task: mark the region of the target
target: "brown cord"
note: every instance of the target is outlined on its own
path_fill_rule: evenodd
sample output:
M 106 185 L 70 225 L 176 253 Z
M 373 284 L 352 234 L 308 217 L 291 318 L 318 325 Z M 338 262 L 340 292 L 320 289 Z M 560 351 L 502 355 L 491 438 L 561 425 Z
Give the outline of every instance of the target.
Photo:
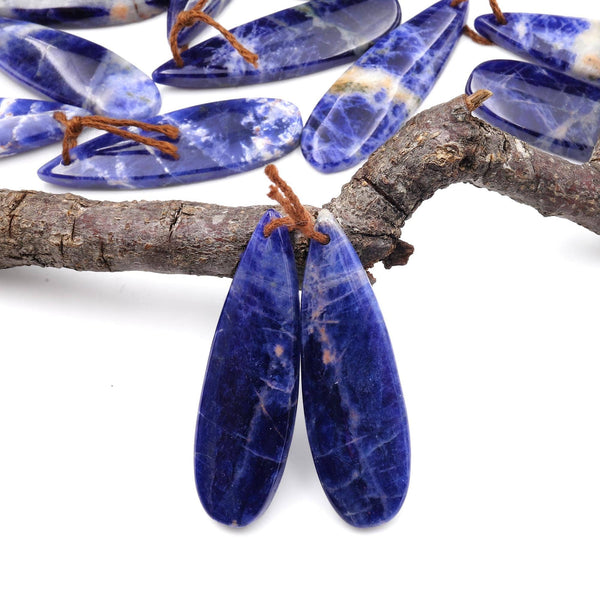
M 63 164 L 67 165 L 71 164 L 70 150 L 77 146 L 77 138 L 85 127 L 91 127 L 112 133 L 127 139 L 151 146 L 176 159 L 180 158 L 176 145 L 166 141 L 140 135 L 120 128 L 131 126 L 137 127 L 143 130 L 162 134 L 172 139 L 178 139 L 180 130 L 175 126 L 166 124 L 160 125 L 154 125 L 134 120 L 120 119 L 98 116 L 78 116 L 68 119 L 64 112 L 55 112 L 53 117 L 65 127 L 62 156 Z
M 455 7 L 463 3 L 468 0 L 452 0 L 452 2 L 450 4 L 451 7 Z
M 287 227 L 289 231 L 298 230 L 306 237 L 314 240 L 321 244 L 325 244 L 329 243 L 329 236 L 315 230 L 314 225 L 314 220 L 311 214 L 301 203 L 299 199 L 288 184 L 281 178 L 275 165 L 271 164 L 265 168 L 265 173 L 273 183 L 270 187 L 268 197 L 278 202 L 284 209 L 288 216 L 274 219 L 265 226 L 263 232 L 265 237 L 269 237 L 276 229 L 283 226 Z
M 503 13 L 499 7 L 497 0 L 489 0 L 490 7 L 498 23 L 502 25 L 507 25 L 507 20 Z
M 184 62 L 181 56 L 181 50 L 178 44 L 178 38 L 180 33 L 184 28 L 192 26 L 199 22 L 203 22 L 219 31 L 233 47 L 245 60 L 256 68 L 258 65 L 258 55 L 254 53 L 245 47 L 238 41 L 236 37 L 202 10 L 206 4 L 208 0 L 200 0 L 197 4 L 189 10 L 181 11 L 178 15 L 169 35 L 169 41 L 174 61 L 179 68 L 184 67 Z
M 492 41 L 479 34 L 467 25 L 463 25 L 462 33 L 468 37 L 473 41 L 481 45 L 487 45 L 485 46 L 495 45 Z

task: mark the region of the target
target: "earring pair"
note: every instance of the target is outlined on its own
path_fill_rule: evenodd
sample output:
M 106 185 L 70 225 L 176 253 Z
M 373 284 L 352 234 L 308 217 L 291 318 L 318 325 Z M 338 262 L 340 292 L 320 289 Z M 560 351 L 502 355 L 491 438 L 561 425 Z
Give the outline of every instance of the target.
M 232 527 L 248 525 L 267 508 L 281 479 L 291 440 L 296 412 L 301 362 L 303 400 L 309 443 L 319 479 L 330 502 L 344 520 L 359 528 L 385 523 L 397 513 L 405 497 L 409 478 L 410 454 L 408 427 L 403 397 L 388 333 L 369 281 L 356 252 L 329 210 L 321 210 L 314 228 L 320 241 L 311 240 L 304 274 L 301 307 L 298 296 L 298 280 L 290 236 L 279 214 L 270 208 L 261 218 L 239 263 L 216 329 L 206 373 L 197 423 L 195 447 L 195 472 L 198 495 L 209 516 Z M 292 193 L 283 181 L 283 195 L 289 200 Z

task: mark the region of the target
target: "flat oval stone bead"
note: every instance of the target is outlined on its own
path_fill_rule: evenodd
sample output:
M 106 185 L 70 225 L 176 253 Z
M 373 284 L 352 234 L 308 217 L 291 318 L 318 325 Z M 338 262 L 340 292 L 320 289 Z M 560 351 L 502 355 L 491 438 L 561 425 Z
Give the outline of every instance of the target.
M 216 331 L 206 372 L 197 422 L 195 449 L 195 470 L 197 490 L 202 503 L 209 515 L 221 523 L 236 526 L 246 526 L 266 509 L 281 479 L 291 440 L 297 404 L 300 346 L 298 291 L 298 280 L 289 234 L 285 228 L 279 228 L 267 239 L 263 233 L 264 226 L 279 214 L 270 209 L 260 221 L 242 257 L 233 279 Z
M 180 69 L 172 59 L 154 71 L 153 77 L 156 82 L 179 87 L 202 88 L 222 87 L 251 84 L 285 79 L 318 71 L 348 62 L 365 49 L 369 42 L 383 34 L 399 22 L 400 12 L 397 0 L 313 0 L 261 18 L 230 30 L 244 46 L 258 54 L 259 58 L 258 68 L 248 64 L 222 37 L 214 37 L 193 47 L 182 53 L 185 65 Z
M 0 7 L 0 16 L 15 19 L 51 26 L 70 27 L 92 27 L 109 26 L 134 22 L 146 19 L 166 10 L 168 0 L 2 0 Z
M 571 76 L 600 85 L 600 22 L 582 18 L 526 13 L 504 13 L 507 21 L 505 25 L 500 25 L 492 14 L 478 17 L 475 21 L 477 31 L 498 45 L 528 60 L 532 60 L 544 66 L 561 71 Z
M 82 107 L 92 113 L 118 118 L 144 119 L 156 115 L 160 109 L 161 101 L 159 90 L 150 78 L 131 64 L 104 47 L 72 34 L 31 23 L 0 18 L 0 68 L 19 81 L 58 102 Z
M 170 0 L 167 16 L 167 37 L 168 37 L 179 13 L 185 10 L 189 10 L 198 4 L 198 0 Z M 189 44 L 201 31 L 207 27 L 206 23 L 200 22 L 193 26 L 183 29 L 178 37 L 178 42 L 180 46 Z M 208 0 L 202 10 L 207 14 L 214 18 L 229 4 L 230 0 Z
M 467 83 L 466 92 L 470 94 L 479 89 L 488 89 L 494 93 L 474 114 L 493 125 L 541 149 L 578 161 L 587 161 L 591 156 L 594 146 L 600 135 L 600 88 L 560 73 L 530 63 L 508 60 L 493 60 L 481 64 L 473 71 Z
M 20 99 L 0 98 L 0 157 L 12 155 L 23 152 L 62 140 L 64 133 L 63 127 L 52 117 L 56 111 L 62 111 L 69 117 L 89 115 L 88 112 L 80 108 L 53 102 L 28 99 Z
M 304 278 L 301 305 L 302 339 L 302 391 L 309 442 L 319 478 L 328 498 L 341 517 L 350 524 L 359 527 L 374 526 L 387 521 L 395 515 L 404 501 L 409 481 L 410 451 L 408 425 L 401 387 L 387 330 L 367 276 L 354 250 L 342 230 L 328 211 L 320 211 L 316 229 L 329 235 L 331 241 L 325 246 L 311 240 Z
M 250 170 L 272 162 L 288 153 L 298 146 L 302 123 L 298 108 L 290 102 L 277 99 L 254 98 L 230 100 L 189 107 L 150 119 L 149 123 L 170 124 L 179 127 L 180 135 L 177 145 L 180 157 L 177 161 L 154 148 L 111 134 L 102 135 L 76 147 L 71 153 L 72 163 L 66 166 L 59 156 L 39 169 L 38 176 L 47 182 L 70 187 L 95 188 L 149 188 L 208 180 Z
M 322 172 L 340 171 L 355 165 L 367 157 L 392 136 L 425 98 L 439 76 L 460 36 L 467 15 L 467 1 L 455 7 L 450 6 L 450 0 L 442 0 L 382 37 L 343 74 L 318 103 L 308 120 L 302 135 L 302 152 L 309 163 Z

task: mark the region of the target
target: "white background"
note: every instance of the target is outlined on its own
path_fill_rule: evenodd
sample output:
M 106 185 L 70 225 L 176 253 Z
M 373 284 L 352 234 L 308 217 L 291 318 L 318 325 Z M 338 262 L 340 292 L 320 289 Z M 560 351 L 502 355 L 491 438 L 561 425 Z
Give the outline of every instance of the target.
M 409 413 L 413 448 L 412 485 L 401 513 L 388 525 L 365 532 L 343 523 L 325 500 L 312 464 L 300 411 L 284 478 L 269 510 L 246 530 L 228 530 L 207 518 L 195 495 L 192 460 L 197 405 L 212 335 L 229 284 L 227 280 L 142 273 L 94 274 L 28 267 L 0 272 L 0 597 L 8 599 L 234 598 L 256 599 L 293 598 L 513 599 L 598 598 L 600 593 L 600 421 L 598 367 L 600 284 L 600 238 L 567 220 L 547 219 L 504 196 L 457 184 L 428 200 L 405 227 L 404 238 L 417 247 L 408 267 L 376 268 L 376 291 L 392 337 Z M 295 101 L 305 118 L 343 68 L 307 77 L 255 87 L 208 91 L 162 88 L 164 111 L 212 100 L 245 96 L 273 96 Z M 267 179 L 259 170 L 213 182 L 138 192 L 92 191 L 82 194 L 94 199 L 177 199 L 252 204 L 266 202 Z M 168 58 L 164 15 L 140 24 L 78 32 L 118 52 L 148 73 Z M 305 202 L 319 205 L 336 196 L 354 170 L 326 176 L 312 169 L 297 150 L 277 165 Z M 480 47 L 464 37 L 424 107 L 461 95 L 469 73 L 480 61 L 509 55 L 496 48 Z M 55 146 L 1 160 L 1 187 L 65 191 L 37 180 L 36 169 L 60 151 Z M 505 0 L 503 9 L 600 17 L 600 9 L 582 1 Z M 220 15 L 227 28 L 295 3 L 278 0 L 236 1 Z M 0 74 L 1 96 L 32 97 L 32 93 Z M 425 8 L 426 2 L 403 0 L 403 21 Z M 469 22 L 488 9 L 485 0 L 473 0 Z

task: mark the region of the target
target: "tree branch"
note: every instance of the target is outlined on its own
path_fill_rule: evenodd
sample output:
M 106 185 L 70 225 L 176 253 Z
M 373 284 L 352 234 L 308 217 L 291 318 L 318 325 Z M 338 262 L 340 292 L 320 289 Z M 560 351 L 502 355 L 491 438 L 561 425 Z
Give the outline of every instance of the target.
M 406 263 L 413 248 L 400 239 L 402 227 L 424 200 L 453 183 L 462 182 L 493 190 L 533 207 L 545 216 L 561 216 L 600 234 L 600 147 L 596 149 L 589 163 L 578 165 L 536 149 L 472 116 L 470 111 L 485 100 L 485 93 L 477 92 L 469 97 L 462 96 L 417 114 L 393 137 L 373 155 L 342 189 L 339 196 L 326 205 L 342 224 L 366 268 L 381 260 L 388 267 Z M 230 276 L 265 206 L 230 208 L 212 204 L 170 201 L 98 202 L 67 194 L 2 190 L 0 194 L 0 268 L 33 265 L 97 271 L 139 270 L 166 273 Z M 307 241 L 294 233 L 295 246 L 299 267 L 304 263 Z M 316 207 L 306 207 L 315 214 Z

